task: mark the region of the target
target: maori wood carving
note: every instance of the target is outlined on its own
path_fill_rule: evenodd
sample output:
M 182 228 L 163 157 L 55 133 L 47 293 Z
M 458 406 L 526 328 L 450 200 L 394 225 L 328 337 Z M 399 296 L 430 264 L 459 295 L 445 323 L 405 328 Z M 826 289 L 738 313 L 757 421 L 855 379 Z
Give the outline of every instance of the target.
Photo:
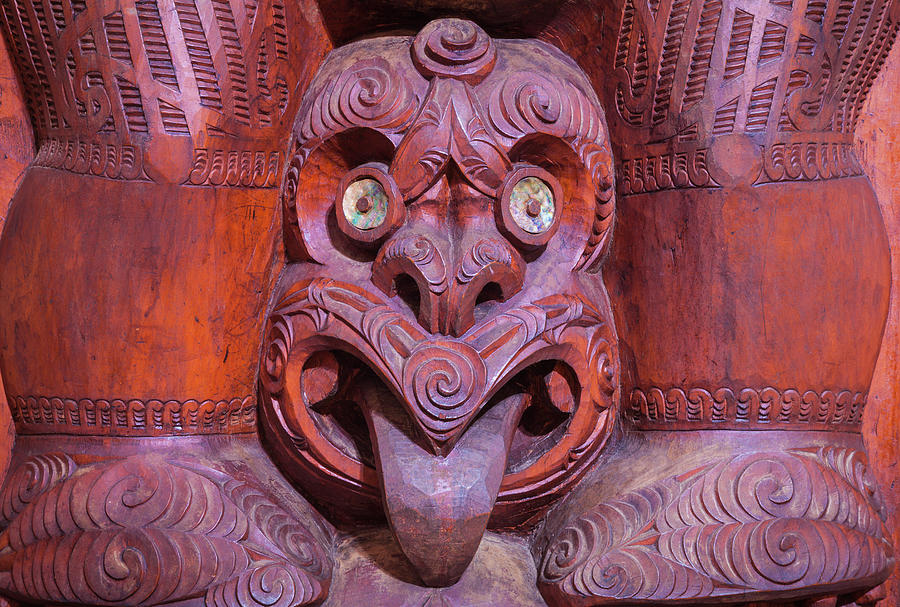
M 208 607 L 402 605 L 873 605 L 896 560 L 859 432 L 888 302 L 888 250 L 877 202 L 850 145 L 863 102 L 900 28 L 891 0 L 625 0 L 576 2 L 357 0 L 0 0 L 0 19 L 34 128 L 35 157 L 11 203 L 0 246 L 0 370 L 18 435 L 10 470 L 0 489 L 0 595 L 18 604 Z
M 276 187 L 283 158 L 279 137 L 280 125 L 293 119 L 297 98 L 290 95 L 288 83 L 296 80 L 298 73 L 288 41 L 288 22 L 284 0 L 245 3 L 180 1 L 164 6 L 143 0 L 88 2 L 58 0 L 21 4 L 12 0 L 3 3 L 3 19 L 25 87 L 25 97 L 38 138 L 36 165 L 113 179 L 167 181 L 196 185 Z
M 490 516 L 500 526 L 524 521 L 546 506 L 594 462 L 610 432 L 618 393 L 618 346 L 605 293 L 588 271 L 596 269 L 608 244 L 614 209 L 612 162 L 602 111 L 583 73 L 566 57 L 543 43 L 493 40 L 473 22 L 452 19 L 430 22 L 411 41 L 387 38 L 354 44 L 332 53 L 311 85 L 298 114 L 283 196 L 289 266 L 277 291 L 260 368 L 263 422 L 289 475 L 303 487 L 325 484 L 337 499 L 375 502 L 380 491 L 392 530 L 424 582 L 444 586 L 457 581 L 472 558 Z M 339 432 L 333 421 L 349 408 L 361 411 L 367 423 L 352 436 Z M 527 436 L 516 428 L 525 417 L 543 417 L 544 428 Z M 535 394 L 528 386 L 553 385 Z M 463 466 L 477 482 L 460 477 Z M 545 280 L 555 288 L 534 288 Z
M 826 0 L 807 2 L 678 1 L 646 2 L 628 0 L 620 4 L 616 35 L 605 48 L 614 69 L 610 91 L 616 106 L 610 121 L 614 132 L 621 133 L 621 170 L 617 184 L 623 195 L 686 187 L 714 187 L 739 183 L 823 180 L 863 174 L 850 145 L 862 103 L 898 31 L 898 22 L 888 9 L 891 2 Z M 742 162 L 729 159 L 737 154 Z
M 651 485 L 596 506 L 560 532 L 545 555 L 540 574 L 550 603 L 562 605 L 616 604 L 617 599 L 650 600 L 711 598 L 773 590 L 788 598 L 791 590 L 812 586 L 827 588 L 853 578 L 883 578 L 895 558 L 879 512 L 880 505 L 862 454 L 853 450 L 827 447 L 816 449 L 799 449 L 784 453 L 756 453 L 743 455 Z
M 314 603 L 327 593 L 331 565 L 329 556 L 306 526 L 274 503 L 258 488 L 189 460 L 165 461 L 142 456 L 82 466 L 65 453 L 48 452 L 28 459 L 12 472 L 0 496 L 4 531 L 0 535 L 0 587 L 12 594 L 38 600 L 103 605 L 153 605 L 201 595 L 207 607 L 268 605 L 294 606 Z

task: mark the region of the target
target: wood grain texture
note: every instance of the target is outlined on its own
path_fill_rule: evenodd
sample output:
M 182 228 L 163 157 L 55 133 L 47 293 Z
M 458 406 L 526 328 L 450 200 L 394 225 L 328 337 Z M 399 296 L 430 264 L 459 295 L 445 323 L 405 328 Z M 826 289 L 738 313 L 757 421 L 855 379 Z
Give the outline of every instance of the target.
M 5 1 L 0 12 L 40 148 L 14 199 L 0 247 L 6 260 L 0 278 L 3 288 L 2 368 L 7 394 L 24 402 L 42 399 L 81 402 L 241 402 L 254 397 L 258 338 L 271 284 L 279 272 L 277 182 L 284 163 L 286 138 L 303 89 L 329 45 L 310 5 L 279 0 L 245 3 L 180 1 L 165 5 L 144 1 L 86 3 L 58 0 L 26 4 Z M 51 419 L 31 415 L 19 430 L 60 431 L 107 433 L 109 424 L 72 424 L 54 417 L 58 408 L 49 406 Z M 130 425 L 130 434 L 183 433 L 174 423 L 160 425 Z M 231 425 L 227 417 L 221 431 L 252 431 L 252 420 Z
M 188 607 L 331 604 L 471 605 L 733 604 L 757 607 L 870 606 L 894 593 L 892 532 L 896 336 L 878 353 L 891 293 L 892 206 L 865 174 L 881 149 L 854 149 L 874 86 L 900 25 L 890 0 L 617 0 L 610 2 L 271 0 L 0 0 L 0 18 L 38 150 L 10 205 L 0 244 L 0 366 L 18 438 L 0 497 L 0 590 L 15 602 Z M 894 179 L 876 172 L 877 188 Z
M 33 134 L 27 110 L 22 100 L 21 87 L 4 38 L 0 35 L 0 234 L 4 226 L 10 202 L 24 175 L 26 169 L 34 156 L 34 145 Z M 0 479 L 5 475 L 14 441 L 14 431 L 1 376 L 0 378 Z
M 900 545 L 900 444 L 900 313 L 900 232 L 900 216 L 897 209 L 900 204 L 900 113 L 897 103 L 900 98 L 900 48 L 895 47 L 888 56 L 884 69 L 873 83 L 870 95 L 862 109 L 856 140 L 861 162 L 870 178 L 877 194 L 891 245 L 892 280 L 891 303 L 883 342 L 869 395 L 871 406 L 864 416 L 863 431 L 872 464 L 872 470 L 884 493 L 894 545 Z M 883 592 L 886 598 L 880 605 L 892 607 L 900 606 L 900 572 L 895 571 L 886 584 Z

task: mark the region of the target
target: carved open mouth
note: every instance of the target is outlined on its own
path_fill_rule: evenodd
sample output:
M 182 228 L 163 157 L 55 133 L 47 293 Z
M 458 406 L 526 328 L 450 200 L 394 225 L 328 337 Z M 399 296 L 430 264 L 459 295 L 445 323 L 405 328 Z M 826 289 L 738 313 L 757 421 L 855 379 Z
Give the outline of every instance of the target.
M 287 474 L 313 497 L 327 494 L 332 504 L 318 504 L 325 510 L 364 519 L 383 509 L 405 554 L 427 585 L 446 585 L 458 579 L 473 556 L 490 519 L 495 526 L 519 526 L 540 514 L 562 487 L 578 479 L 599 452 L 610 431 L 617 373 L 615 343 L 604 315 L 579 294 L 554 295 L 531 303 L 504 307 L 460 337 L 430 334 L 380 296 L 355 286 L 328 279 L 303 280 L 290 287 L 273 310 L 260 368 L 262 423 Z
M 345 456 L 375 470 L 376 464 L 372 441 L 363 408 L 365 404 L 360 386 L 381 384 L 383 388 L 379 393 L 388 402 L 384 405 L 402 412 L 403 406 L 369 367 L 352 355 L 339 351 L 322 351 L 311 356 L 303 367 L 301 386 L 310 416 L 319 435 L 328 441 Z M 521 399 L 517 423 L 514 428 L 504 470 L 504 475 L 524 471 L 562 440 L 568 429 L 581 389 L 573 370 L 564 362 L 542 361 L 526 368 L 501 387 L 482 409 L 473 422 L 500 402 L 512 397 Z M 412 440 L 427 448 L 413 425 L 409 422 L 406 429 Z

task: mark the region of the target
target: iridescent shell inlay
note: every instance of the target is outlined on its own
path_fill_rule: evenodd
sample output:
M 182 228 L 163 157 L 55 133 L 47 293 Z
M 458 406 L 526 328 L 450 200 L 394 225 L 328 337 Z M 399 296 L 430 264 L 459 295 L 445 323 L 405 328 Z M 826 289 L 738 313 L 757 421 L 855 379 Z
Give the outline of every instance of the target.
M 517 225 L 528 233 L 537 234 L 545 232 L 552 226 L 555 215 L 555 208 L 552 191 L 549 185 L 538 177 L 531 176 L 519 180 L 512 189 L 509 200 L 510 215 Z
M 384 187 L 377 180 L 370 178 L 362 178 L 349 184 L 344 192 L 342 202 L 342 209 L 345 217 L 350 224 L 359 230 L 368 230 L 376 228 L 383 224 L 387 215 L 389 200 Z

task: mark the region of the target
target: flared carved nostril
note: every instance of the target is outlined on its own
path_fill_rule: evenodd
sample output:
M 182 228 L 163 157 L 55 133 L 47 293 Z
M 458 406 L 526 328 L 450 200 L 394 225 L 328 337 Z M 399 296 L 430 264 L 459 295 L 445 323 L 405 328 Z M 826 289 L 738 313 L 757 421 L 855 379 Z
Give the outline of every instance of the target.
M 420 316 L 421 304 L 422 299 L 418 284 L 409 274 L 403 273 L 395 277 L 393 283 L 392 292 L 398 296 L 418 317 Z
M 478 241 L 466 249 L 460 260 L 455 279 L 449 289 L 448 296 L 443 298 L 447 304 L 445 317 L 450 332 L 457 336 L 463 335 L 475 322 L 475 305 L 493 301 L 502 301 L 508 299 L 520 291 L 524 283 L 525 263 L 520 254 L 504 240 L 485 238 Z
M 416 314 L 421 325 L 433 333 L 439 331 L 440 321 L 440 307 L 441 295 L 447 291 L 448 280 L 445 263 L 441 253 L 429 237 L 419 234 L 414 234 L 394 238 L 381 249 L 373 265 L 372 274 L 372 283 L 389 296 L 400 295 Z M 418 298 L 410 294 L 410 282 L 414 283 L 418 290 Z
M 400 296 L 418 317 L 420 324 L 430 332 L 462 336 L 475 322 L 475 306 L 506 300 L 521 290 L 524 281 L 525 263 L 520 254 L 507 242 L 498 238 L 483 238 L 464 248 L 448 273 L 448 261 L 430 237 L 420 234 L 399 236 L 388 242 L 379 253 L 373 265 L 372 283 L 390 297 Z

